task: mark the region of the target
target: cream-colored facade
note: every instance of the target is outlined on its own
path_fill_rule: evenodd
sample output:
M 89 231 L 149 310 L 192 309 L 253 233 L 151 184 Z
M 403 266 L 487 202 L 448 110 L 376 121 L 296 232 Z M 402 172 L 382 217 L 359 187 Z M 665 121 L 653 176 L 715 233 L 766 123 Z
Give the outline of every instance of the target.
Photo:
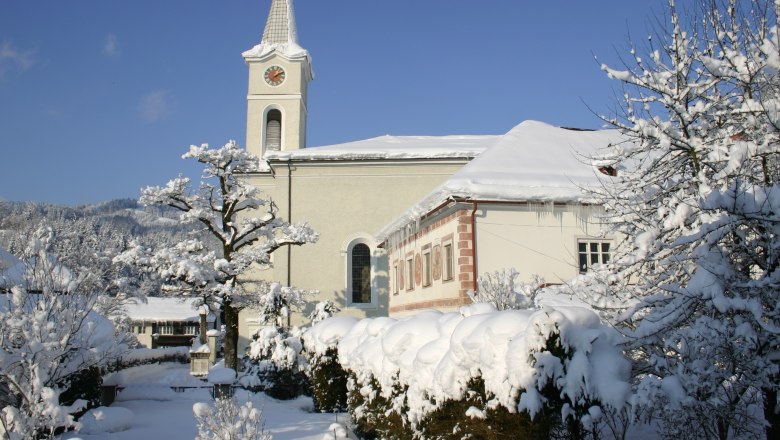
M 280 216 L 293 222 L 306 221 L 320 236 L 318 243 L 296 247 L 279 249 L 273 255 L 273 268 L 253 275 L 265 279 L 276 280 L 295 287 L 320 291 L 311 301 L 331 300 L 343 309 L 342 314 L 360 317 L 373 316 L 388 316 L 388 267 L 384 250 L 379 248 L 374 236 L 388 221 L 414 203 L 464 165 L 468 159 L 409 160 L 388 161 L 336 161 L 324 160 L 272 161 L 273 173 L 263 173 L 252 176 L 249 181 L 261 188 L 278 206 Z M 359 243 L 366 244 L 371 251 L 371 297 L 369 302 L 353 302 L 350 274 L 350 248 Z M 257 327 L 256 314 L 250 309 L 241 312 L 240 344 L 247 344 Z M 294 324 L 303 324 L 313 305 L 300 314 L 294 315 Z
M 555 203 L 538 203 L 472 200 L 474 201 L 451 202 L 428 214 L 416 225 L 400 229 L 386 239 L 385 245 L 391 275 L 389 309 L 390 316 L 399 317 L 430 309 L 450 311 L 471 302 L 467 292 L 474 289 L 474 280 L 481 275 L 511 268 L 517 269 L 520 273 L 518 280 L 528 282 L 538 275 L 548 284 L 558 284 L 574 278 L 591 264 L 590 244 L 599 245 L 593 263 L 603 263 L 604 258 L 608 258 L 612 240 L 603 238 L 601 220 L 602 209 L 595 205 Z M 586 245 L 585 254 L 580 253 L 582 244 Z M 584 258 L 585 266 L 579 267 Z

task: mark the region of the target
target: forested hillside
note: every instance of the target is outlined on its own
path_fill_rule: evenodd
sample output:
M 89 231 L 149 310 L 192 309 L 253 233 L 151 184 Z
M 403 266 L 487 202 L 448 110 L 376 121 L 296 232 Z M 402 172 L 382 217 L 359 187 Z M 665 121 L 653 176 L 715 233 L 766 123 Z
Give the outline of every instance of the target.
M 111 290 L 120 289 L 122 279 L 143 284 L 141 291 L 152 296 L 158 292 L 159 282 L 150 280 L 142 274 L 127 273 L 131 268 L 119 267 L 111 262 L 114 256 L 127 249 L 130 244 L 135 241 L 147 246 L 180 242 L 193 231 L 192 225 L 182 225 L 178 220 L 178 213 L 171 209 L 160 207 L 145 207 L 130 199 L 117 199 L 101 203 L 74 207 L 33 202 L 10 202 L 0 201 L 0 246 L 18 257 L 23 257 L 32 237 L 40 227 L 47 226 L 53 230 L 52 251 L 62 263 L 68 267 L 87 271 L 102 278 L 107 282 L 102 286 Z

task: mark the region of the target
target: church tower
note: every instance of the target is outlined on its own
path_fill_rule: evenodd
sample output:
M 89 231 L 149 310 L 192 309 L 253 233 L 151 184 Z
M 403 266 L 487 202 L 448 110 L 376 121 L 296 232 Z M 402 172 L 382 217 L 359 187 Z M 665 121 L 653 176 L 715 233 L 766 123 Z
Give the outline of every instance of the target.
M 304 148 L 306 144 L 307 92 L 308 83 L 313 79 L 313 73 L 308 52 L 298 45 L 292 0 L 272 0 L 271 6 L 261 41 L 258 45 L 242 54 L 249 68 L 246 149 L 261 158 L 268 151 L 286 151 Z

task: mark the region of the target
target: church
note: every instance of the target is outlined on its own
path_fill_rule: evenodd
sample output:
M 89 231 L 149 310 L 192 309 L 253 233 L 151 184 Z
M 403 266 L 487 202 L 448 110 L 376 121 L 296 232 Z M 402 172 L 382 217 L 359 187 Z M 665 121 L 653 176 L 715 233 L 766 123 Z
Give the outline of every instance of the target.
M 611 242 L 602 236 L 598 218 L 601 208 L 582 194 L 582 187 L 610 177 L 612 166 L 593 167 L 583 159 L 621 138 L 615 130 L 590 131 L 562 128 L 527 120 L 503 135 L 384 136 L 336 145 L 310 147 L 306 145 L 307 87 L 314 77 L 309 53 L 298 44 L 292 0 L 273 0 L 260 43 L 242 54 L 249 70 L 248 81 L 246 150 L 261 158 L 261 171 L 246 177 L 276 203 L 280 216 L 292 223 L 305 221 L 321 235 L 318 243 L 278 250 L 273 254 L 273 268 L 250 275 L 320 292 L 312 301 L 331 300 L 342 309 L 341 314 L 359 317 L 402 316 L 428 309 L 452 310 L 471 302 L 467 294 L 481 274 L 515 266 L 526 282 L 538 275 L 548 283 L 559 283 L 587 270 L 591 264 L 608 262 Z M 254 311 L 244 309 L 240 316 L 240 346 L 245 347 L 258 325 Z

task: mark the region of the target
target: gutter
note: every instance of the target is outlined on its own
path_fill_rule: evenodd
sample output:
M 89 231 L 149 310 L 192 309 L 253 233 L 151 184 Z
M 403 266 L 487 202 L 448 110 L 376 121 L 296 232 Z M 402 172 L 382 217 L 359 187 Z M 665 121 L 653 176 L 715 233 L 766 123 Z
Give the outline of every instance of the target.
M 471 240 L 472 254 L 472 264 L 473 286 L 473 291 L 476 292 L 477 290 L 477 277 L 478 273 L 477 266 L 476 241 L 476 212 L 478 208 L 478 201 L 474 200 L 473 203 L 473 209 L 471 213 L 471 224 L 472 236 Z
M 288 224 L 292 224 L 292 168 L 291 163 L 288 159 L 287 163 L 288 175 L 288 202 Z M 292 286 L 291 279 L 291 263 L 292 261 L 291 256 L 292 250 L 292 246 L 287 246 L 287 286 L 290 287 Z M 287 314 L 287 327 L 290 328 L 291 326 L 291 319 L 289 311 Z

